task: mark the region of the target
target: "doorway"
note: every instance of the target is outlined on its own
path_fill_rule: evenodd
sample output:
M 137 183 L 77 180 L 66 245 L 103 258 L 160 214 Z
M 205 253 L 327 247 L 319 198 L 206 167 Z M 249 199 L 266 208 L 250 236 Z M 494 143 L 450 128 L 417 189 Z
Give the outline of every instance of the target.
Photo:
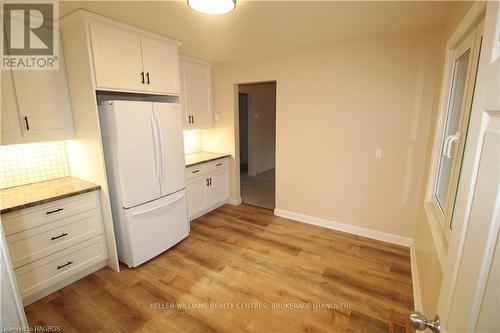
M 238 85 L 239 113 L 239 147 L 241 199 L 243 203 L 269 209 L 275 209 L 275 173 L 276 135 L 276 81 Z

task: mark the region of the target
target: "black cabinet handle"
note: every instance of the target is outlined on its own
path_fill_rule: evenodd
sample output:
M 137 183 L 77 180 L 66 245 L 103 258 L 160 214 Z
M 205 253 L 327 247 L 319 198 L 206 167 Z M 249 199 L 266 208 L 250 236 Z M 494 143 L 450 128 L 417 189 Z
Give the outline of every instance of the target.
M 190 116 L 192 117 L 192 122 L 194 125 L 194 115 Z
M 207 187 L 210 186 L 209 179 L 206 179 L 206 183 Z
M 51 240 L 54 240 L 64 237 L 68 235 L 68 233 L 63 233 L 61 235 L 57 236 L 55 236 L 51 237 Z
M 213 179 L 209 178 L 209 183 L 210 187 L 212 184 L 212 180 Z
M 27 116 L 24 116 L 24 119 L 27 132 L 28 131 L 30 130 L 29 124 Z
M 63 211 L 63 208 L 59 208 L 51 211 L 46 212 L 47 215 L 62 211 Z
M 144 72 L 142 72 L 140 73 L 141 77 L 141 83 L 144 84 L 145 82 Z
M 57 269 L 58 270 L 65 267 L 70 265 L 73 264 L 73 261 L 68 261 L 67 263 L 59 266 L 58 264 Z
M 150 75 L 148 71 L 146 74 L 146 82 L 149 86 L 150 82 Z
M 222 166 L 222 163 L 217 163 L 216 166 Z
M 192 173 L 194 174 L 199 172 L 200 171 L 198 168 L 197 170 L 193 170 Z

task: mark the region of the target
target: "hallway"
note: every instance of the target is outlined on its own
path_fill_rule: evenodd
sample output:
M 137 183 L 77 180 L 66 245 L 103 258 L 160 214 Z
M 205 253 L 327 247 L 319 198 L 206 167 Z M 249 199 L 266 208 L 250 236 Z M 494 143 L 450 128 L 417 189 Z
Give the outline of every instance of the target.
M 242 202 L 251 205 L 269 209 L 275 209 L 275 168 L 274 168 L 252 177 L 245 173 L 241 173 L 241 190 Z

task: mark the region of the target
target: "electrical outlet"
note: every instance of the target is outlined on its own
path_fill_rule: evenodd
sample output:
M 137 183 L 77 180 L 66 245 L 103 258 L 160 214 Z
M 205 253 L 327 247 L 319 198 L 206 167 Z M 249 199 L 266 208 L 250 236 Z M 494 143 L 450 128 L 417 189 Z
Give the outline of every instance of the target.
M 382 159 L 383 155 L 383 153 L 382 149 L 378 148 L 374 150 L 374 158 L 377 159 Z

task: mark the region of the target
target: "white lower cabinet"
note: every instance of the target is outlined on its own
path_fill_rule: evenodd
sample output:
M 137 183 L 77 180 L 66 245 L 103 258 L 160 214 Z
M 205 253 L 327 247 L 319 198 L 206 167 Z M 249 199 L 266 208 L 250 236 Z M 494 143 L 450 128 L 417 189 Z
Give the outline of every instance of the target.
M 95 191 L 83 194 L 2 215 L 2 226 L 4 230 L 8 248 L 23 303 L 27 305 L 61 288 L 106 265 L 108 257 L 101 212 L 99 192 Z
M 187 168 L 186 173 L 187 183 L 186 187 L 187 191 L 187 200 L 188 212 L 190 220 L 194 219 L 226 203 L 229 198 L 228 162 L 228 161 L 226 157 L 222 159 L 196 165 Z

